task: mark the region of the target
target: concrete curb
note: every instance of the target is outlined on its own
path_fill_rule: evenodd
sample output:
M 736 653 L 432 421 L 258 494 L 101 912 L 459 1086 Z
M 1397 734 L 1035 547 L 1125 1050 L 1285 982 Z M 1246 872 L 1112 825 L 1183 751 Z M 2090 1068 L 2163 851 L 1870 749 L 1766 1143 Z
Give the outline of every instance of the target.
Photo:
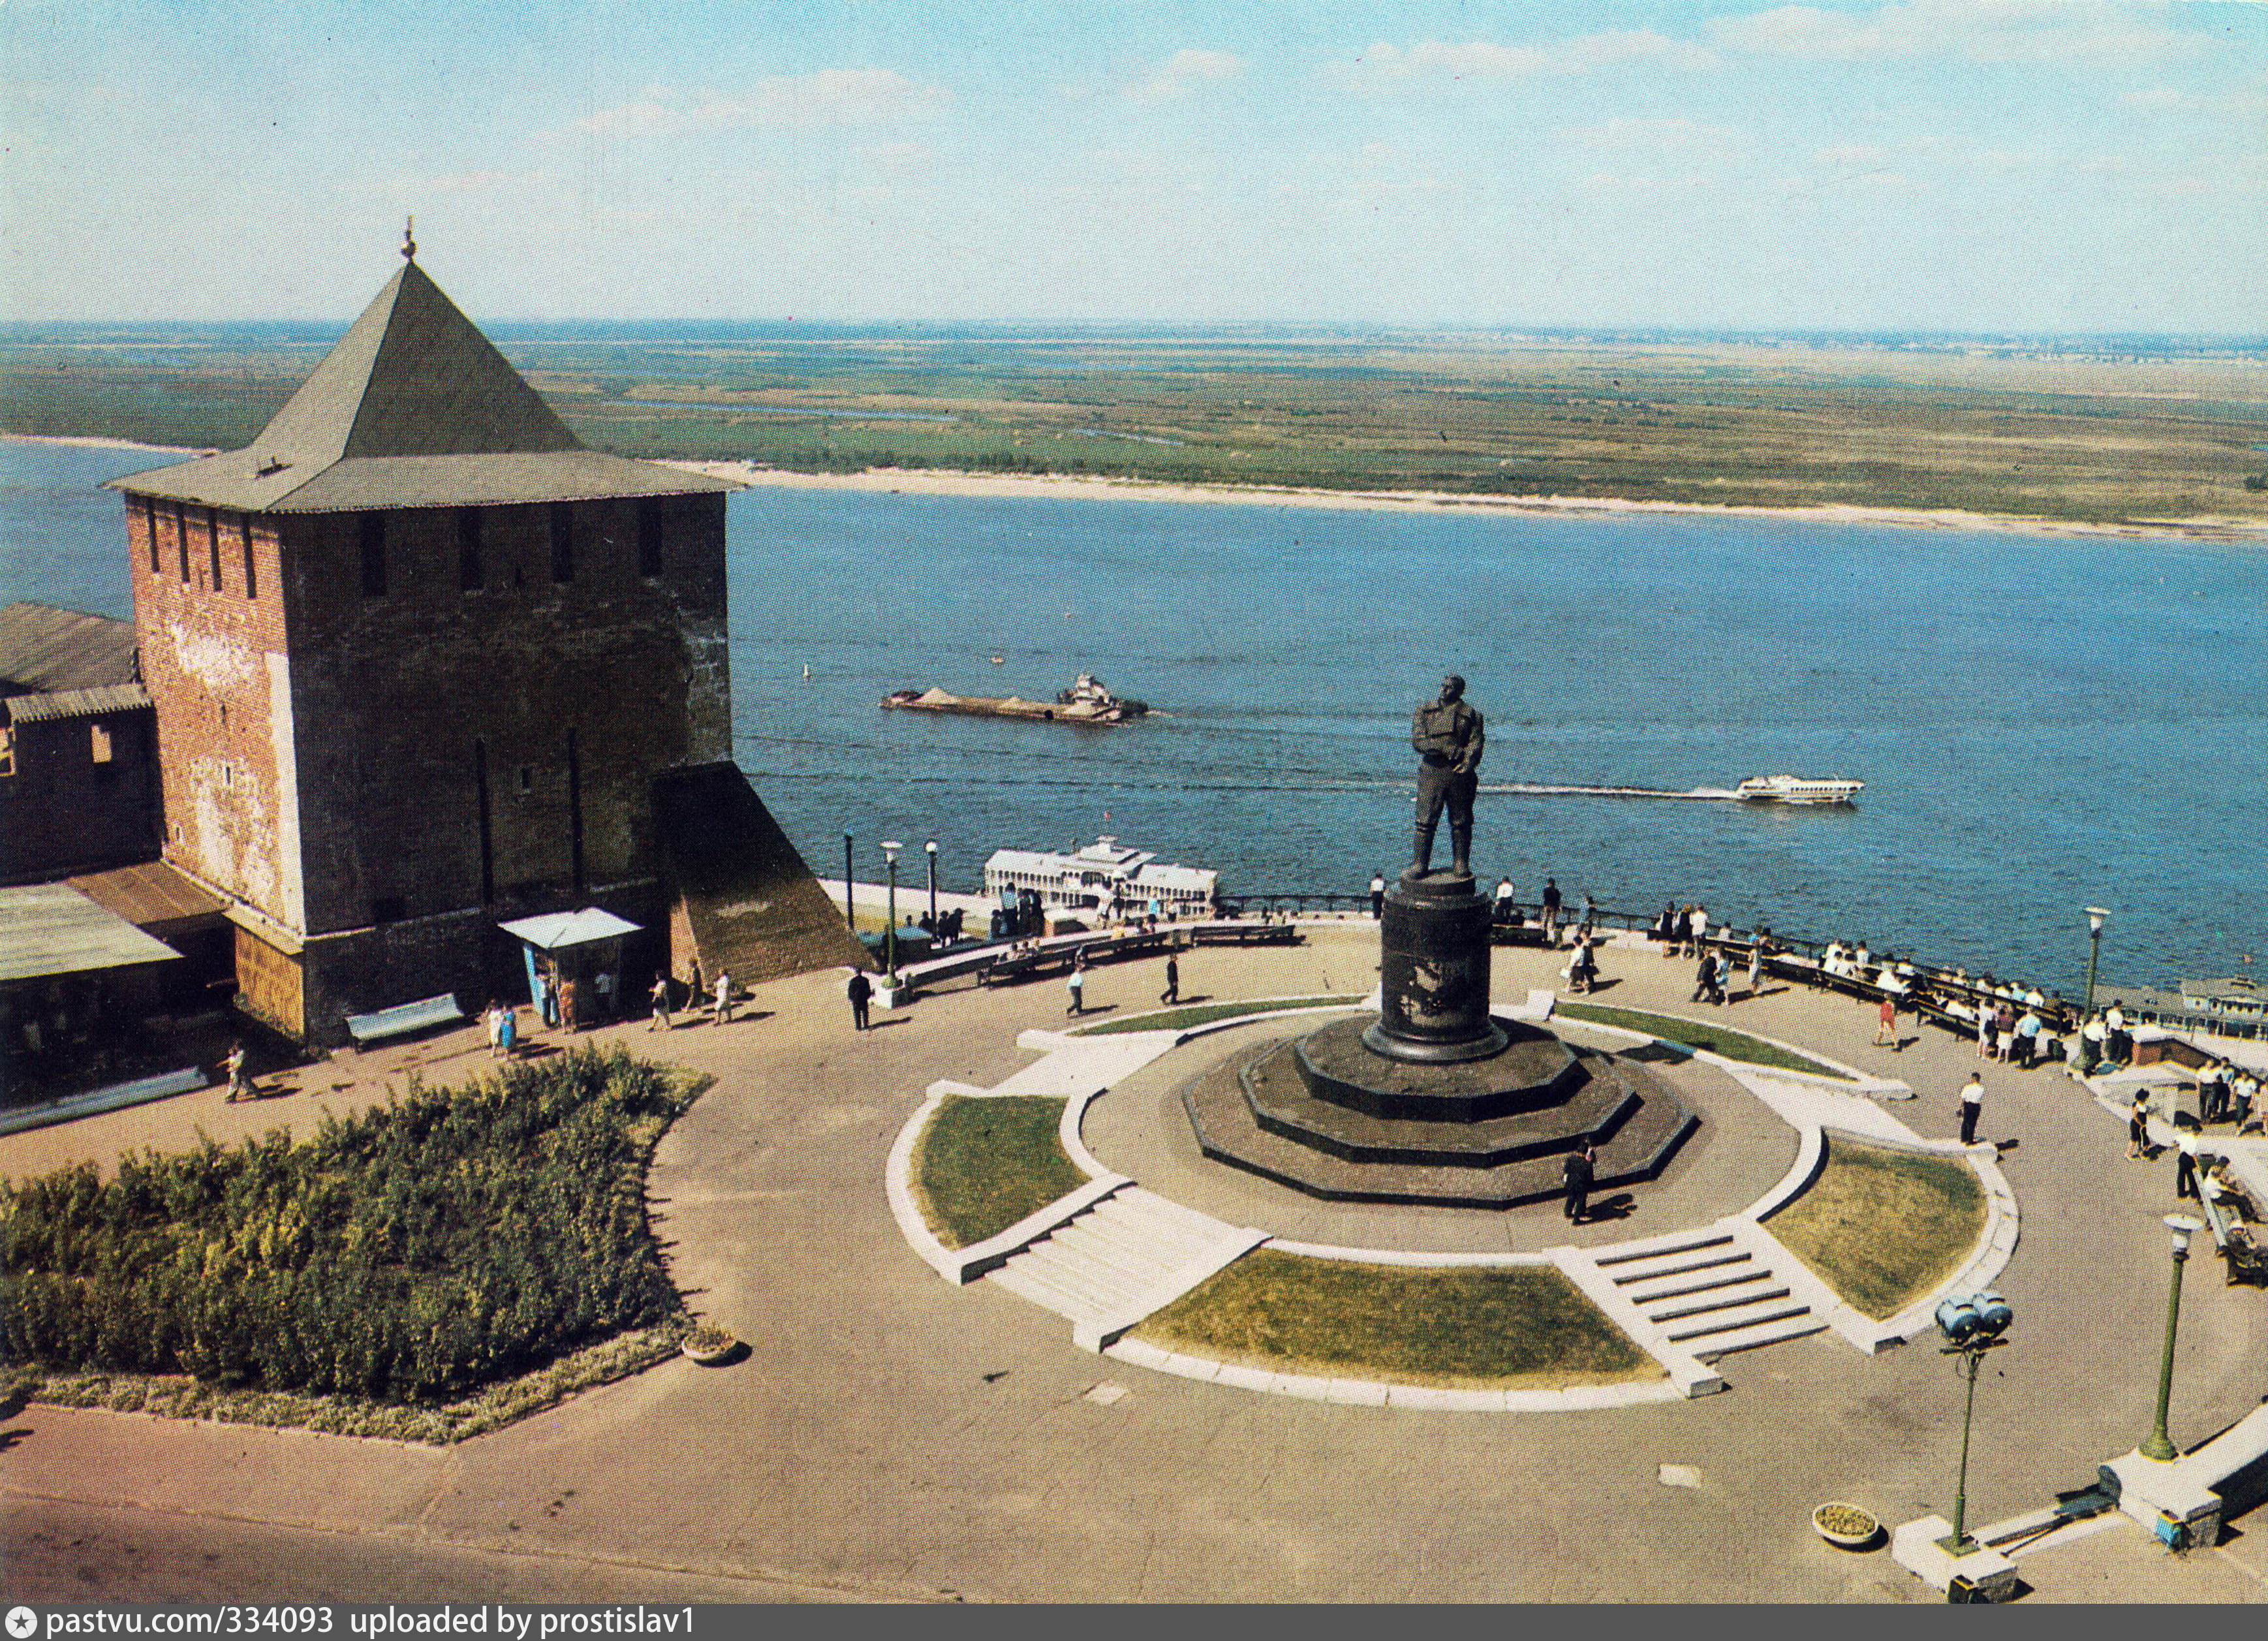
M 1595 1252 L 1565 1247 L 1550 1251 L 1561 1273 L 1634 1342 L 1664 1367 L 1679 1397 L 1688 1399 L 1724 1391 L 1727 1383 L 1719 1374 L 1664 1335 L 1595 1262 Z M 1659 1239 L 1643 1239 L 1635 1243 L 1614 1245 L 1619 1250 L 1656 1240 L 1672 1240 L 1689 1233 L 1681 1232 Z
M 1324 1403 L 1433 1411 L 1493 1413 L 1591 1411 L 1685 1399 L 1683 1391 L 1673 1381 L 1569 1387 L 1559 1389 L 1466 1389 L 1288 1373 L 1170 1352 L 1140 1341 L 1123 1339 L 1105 1348 L 1101 1354 L 1130 1365 L 1207 1383 Z

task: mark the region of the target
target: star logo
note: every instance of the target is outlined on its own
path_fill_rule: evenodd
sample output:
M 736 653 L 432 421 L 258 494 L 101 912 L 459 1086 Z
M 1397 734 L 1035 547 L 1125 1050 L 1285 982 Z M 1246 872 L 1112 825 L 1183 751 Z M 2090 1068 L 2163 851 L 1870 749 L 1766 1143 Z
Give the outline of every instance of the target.
M 36 1613 L 27 1606 L 18 1605 L 10 1608 L 6 1615 L 5 1623 L 8 1635 L 16 1641 L 27 1641 L 38 1629 L 38 1620 Z

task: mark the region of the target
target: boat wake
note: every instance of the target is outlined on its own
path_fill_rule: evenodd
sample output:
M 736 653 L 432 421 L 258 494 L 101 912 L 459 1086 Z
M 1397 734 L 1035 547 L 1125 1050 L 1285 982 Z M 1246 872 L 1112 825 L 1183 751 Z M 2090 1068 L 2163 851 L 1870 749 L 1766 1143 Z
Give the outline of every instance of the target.
M 1711 800 L 1736 800 L 1738 794 L 1731 789 L 1700 787 L 1683 791 L 1620 786 L 1511 783 L 1497 784 L 1484 784 L 1477 789 L 1481 794 L 1606 797 L 1664 799 Z

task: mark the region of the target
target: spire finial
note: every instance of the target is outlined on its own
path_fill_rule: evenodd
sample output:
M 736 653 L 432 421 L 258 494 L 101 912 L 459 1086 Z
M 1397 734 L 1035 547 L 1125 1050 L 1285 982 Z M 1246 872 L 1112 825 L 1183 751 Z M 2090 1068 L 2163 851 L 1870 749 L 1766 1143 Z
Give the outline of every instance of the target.
M 414 238 L 414 216 L 406 217 L 404 239 L 401 254 L 406 261 L 414 262 L 416 248 Z

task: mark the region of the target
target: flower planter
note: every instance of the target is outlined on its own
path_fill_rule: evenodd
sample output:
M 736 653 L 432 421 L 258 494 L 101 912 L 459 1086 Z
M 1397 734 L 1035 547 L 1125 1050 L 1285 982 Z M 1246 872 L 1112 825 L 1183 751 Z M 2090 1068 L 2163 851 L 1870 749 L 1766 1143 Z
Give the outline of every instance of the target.
M 705 1366 L 720 1365 L 731 1358 L 740 1348 L 740 1341 L 720 1329 L 706 1328 L 697 1329 L 680 1343 L 682 1354 L 697 1365 Z
M 1881 1533 L 1881 1523 L 1867 1511 L 1847 1503 L 1831 1502 L 1817 1506 L 1811 1514 L 1815 1531 L 1827 1542 L 1846 1549 L 1861 1549 L 1872 1544 Z

